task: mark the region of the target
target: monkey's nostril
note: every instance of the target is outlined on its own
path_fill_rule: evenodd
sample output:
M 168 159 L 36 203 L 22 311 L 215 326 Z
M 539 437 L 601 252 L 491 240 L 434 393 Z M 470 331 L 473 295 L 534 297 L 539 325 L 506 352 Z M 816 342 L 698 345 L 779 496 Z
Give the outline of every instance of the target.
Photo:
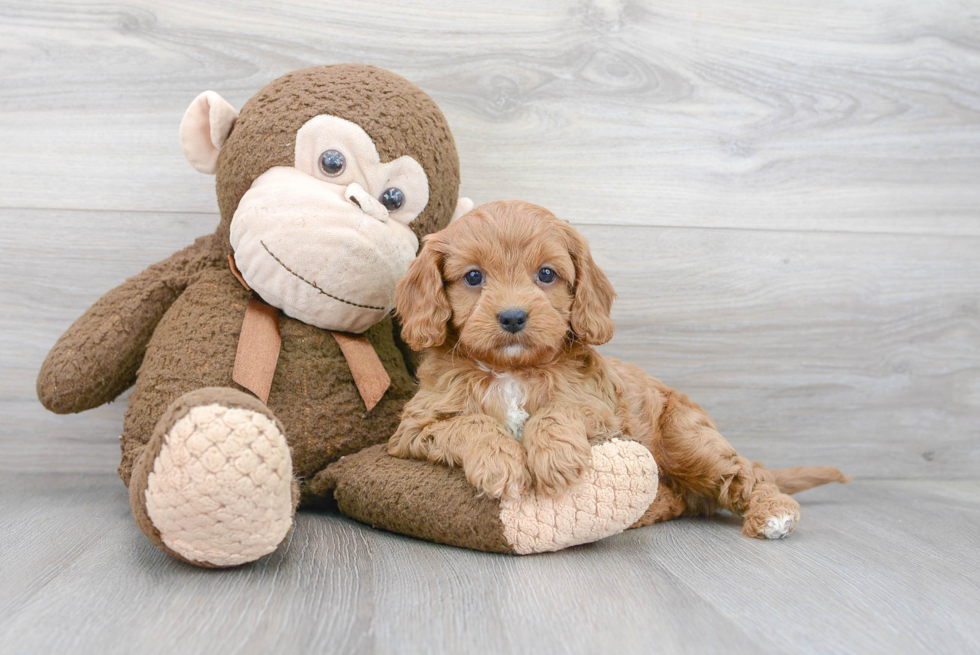
M 498 321 L 503 328 L 507 331 L 515 334 L 523 329 L 527 323 L 528 313 L 521 309 L 512 308 L 502 311 L 497 315 Z
M 379 201 L 369 194 L 357 183 L 354 182 L 349 184 L 344 194 L 346 199 L 361 210 L 365 214 L 382 222 L 387 222 L 389 217 L 387 208 L 382 205 Z

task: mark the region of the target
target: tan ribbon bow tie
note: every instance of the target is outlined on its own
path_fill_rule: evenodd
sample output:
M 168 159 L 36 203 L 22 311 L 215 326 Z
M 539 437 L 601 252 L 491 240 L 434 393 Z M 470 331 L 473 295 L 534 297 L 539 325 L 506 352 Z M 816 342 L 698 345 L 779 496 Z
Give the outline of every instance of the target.
M 233 380 L 256 395 L 262 402 L 267 403 L 281 348 L 281 337 L 278 321 L 278 310 L 265 302 L 255 292 L 247 305 L 237 349 L 233 375 Z M 380 360 L 373 346 L 365 336 L 329 331 L 339 345 L 347 363 L 358 391 L 368 411 L 375 407 L 391 384 L 391 379 Z M 236 267 L 233 255 L 228 255 L 229 268 L 245 289 L 252 291 Z

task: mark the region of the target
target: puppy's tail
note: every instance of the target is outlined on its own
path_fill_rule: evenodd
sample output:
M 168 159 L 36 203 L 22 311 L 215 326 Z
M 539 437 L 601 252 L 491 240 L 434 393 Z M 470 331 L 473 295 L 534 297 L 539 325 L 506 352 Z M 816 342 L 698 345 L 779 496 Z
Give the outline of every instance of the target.
M 833 482 L 845 483 L 850 482 L 853 478 L 844 474 L 836 467 L 826 466 L 817 466 L 813 467 L 794 467 L 769 471 L 775 476 L 780 492 L 791 494 Z

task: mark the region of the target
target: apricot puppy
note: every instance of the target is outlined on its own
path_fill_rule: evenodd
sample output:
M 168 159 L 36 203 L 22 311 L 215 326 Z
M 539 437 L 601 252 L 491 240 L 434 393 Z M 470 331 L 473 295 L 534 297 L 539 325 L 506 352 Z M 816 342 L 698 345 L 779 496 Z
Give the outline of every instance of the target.
M 534 486 L 536 492 L 558 497 L 577 483 L 590 466 L 590 442 L 615 437 L 637 440 L 651 451 L 661 471 L 659 494 L 637 526 L 688 514 L 709 513 L 721 507 L 743 516 L 743 534 L 774 539 L 788 535 L 799 519 L 799 505 L 787 493 L 847 478 L 831 466 L 770 471 L 739 456 L 718 432 L 712 419 L 696 403 L 630 364 L 600 355 L 593 347 L 609 341 L 615 328 L 609 314 L 615 293 L 607 277 L 595 263 L 585 240 L 574 228 L 545 209 L 527 202 L 507 201 L 480 205 L 444 230 L 426 237 L 421 252 L 397 287 L 396 305 L 403 324 L 402 336 L 414 350 L 426 350 L 419 369 L 420 389 L 403 411 L 401 423 L 387 446 L 391 455 L 461 466 L 469 482 L 492 497 L 516 498 Z

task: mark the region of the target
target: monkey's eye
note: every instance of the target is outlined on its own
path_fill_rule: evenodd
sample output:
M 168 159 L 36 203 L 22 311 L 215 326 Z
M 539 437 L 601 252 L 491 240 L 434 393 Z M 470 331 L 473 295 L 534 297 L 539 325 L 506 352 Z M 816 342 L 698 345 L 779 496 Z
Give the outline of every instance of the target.
M 396 211 L 405 203 L 405 195 L 402 190 L 392 187 L 385 190 L 379 199 L 380 203 L 387 209 L 390 211 Z
M 475 287 L 479 286 L 483 283 L 484 277 L 481 271 L 477 270 L 471 270 L 465 274 L 463 278 L 466 285 L 471 287 Z
M 319 165 L 324 174 L 331 177 L 337 177 L 346 169 L 346 158 L 342 153 L 333 149 L 322 152 L 319 161 Z
M 550 284 L 554 282 L 557 277 L 557 274 L 554 270 L 547 267 L 543 267 L 539 269 L 537 276 L 538 281 L 544 284 Z

